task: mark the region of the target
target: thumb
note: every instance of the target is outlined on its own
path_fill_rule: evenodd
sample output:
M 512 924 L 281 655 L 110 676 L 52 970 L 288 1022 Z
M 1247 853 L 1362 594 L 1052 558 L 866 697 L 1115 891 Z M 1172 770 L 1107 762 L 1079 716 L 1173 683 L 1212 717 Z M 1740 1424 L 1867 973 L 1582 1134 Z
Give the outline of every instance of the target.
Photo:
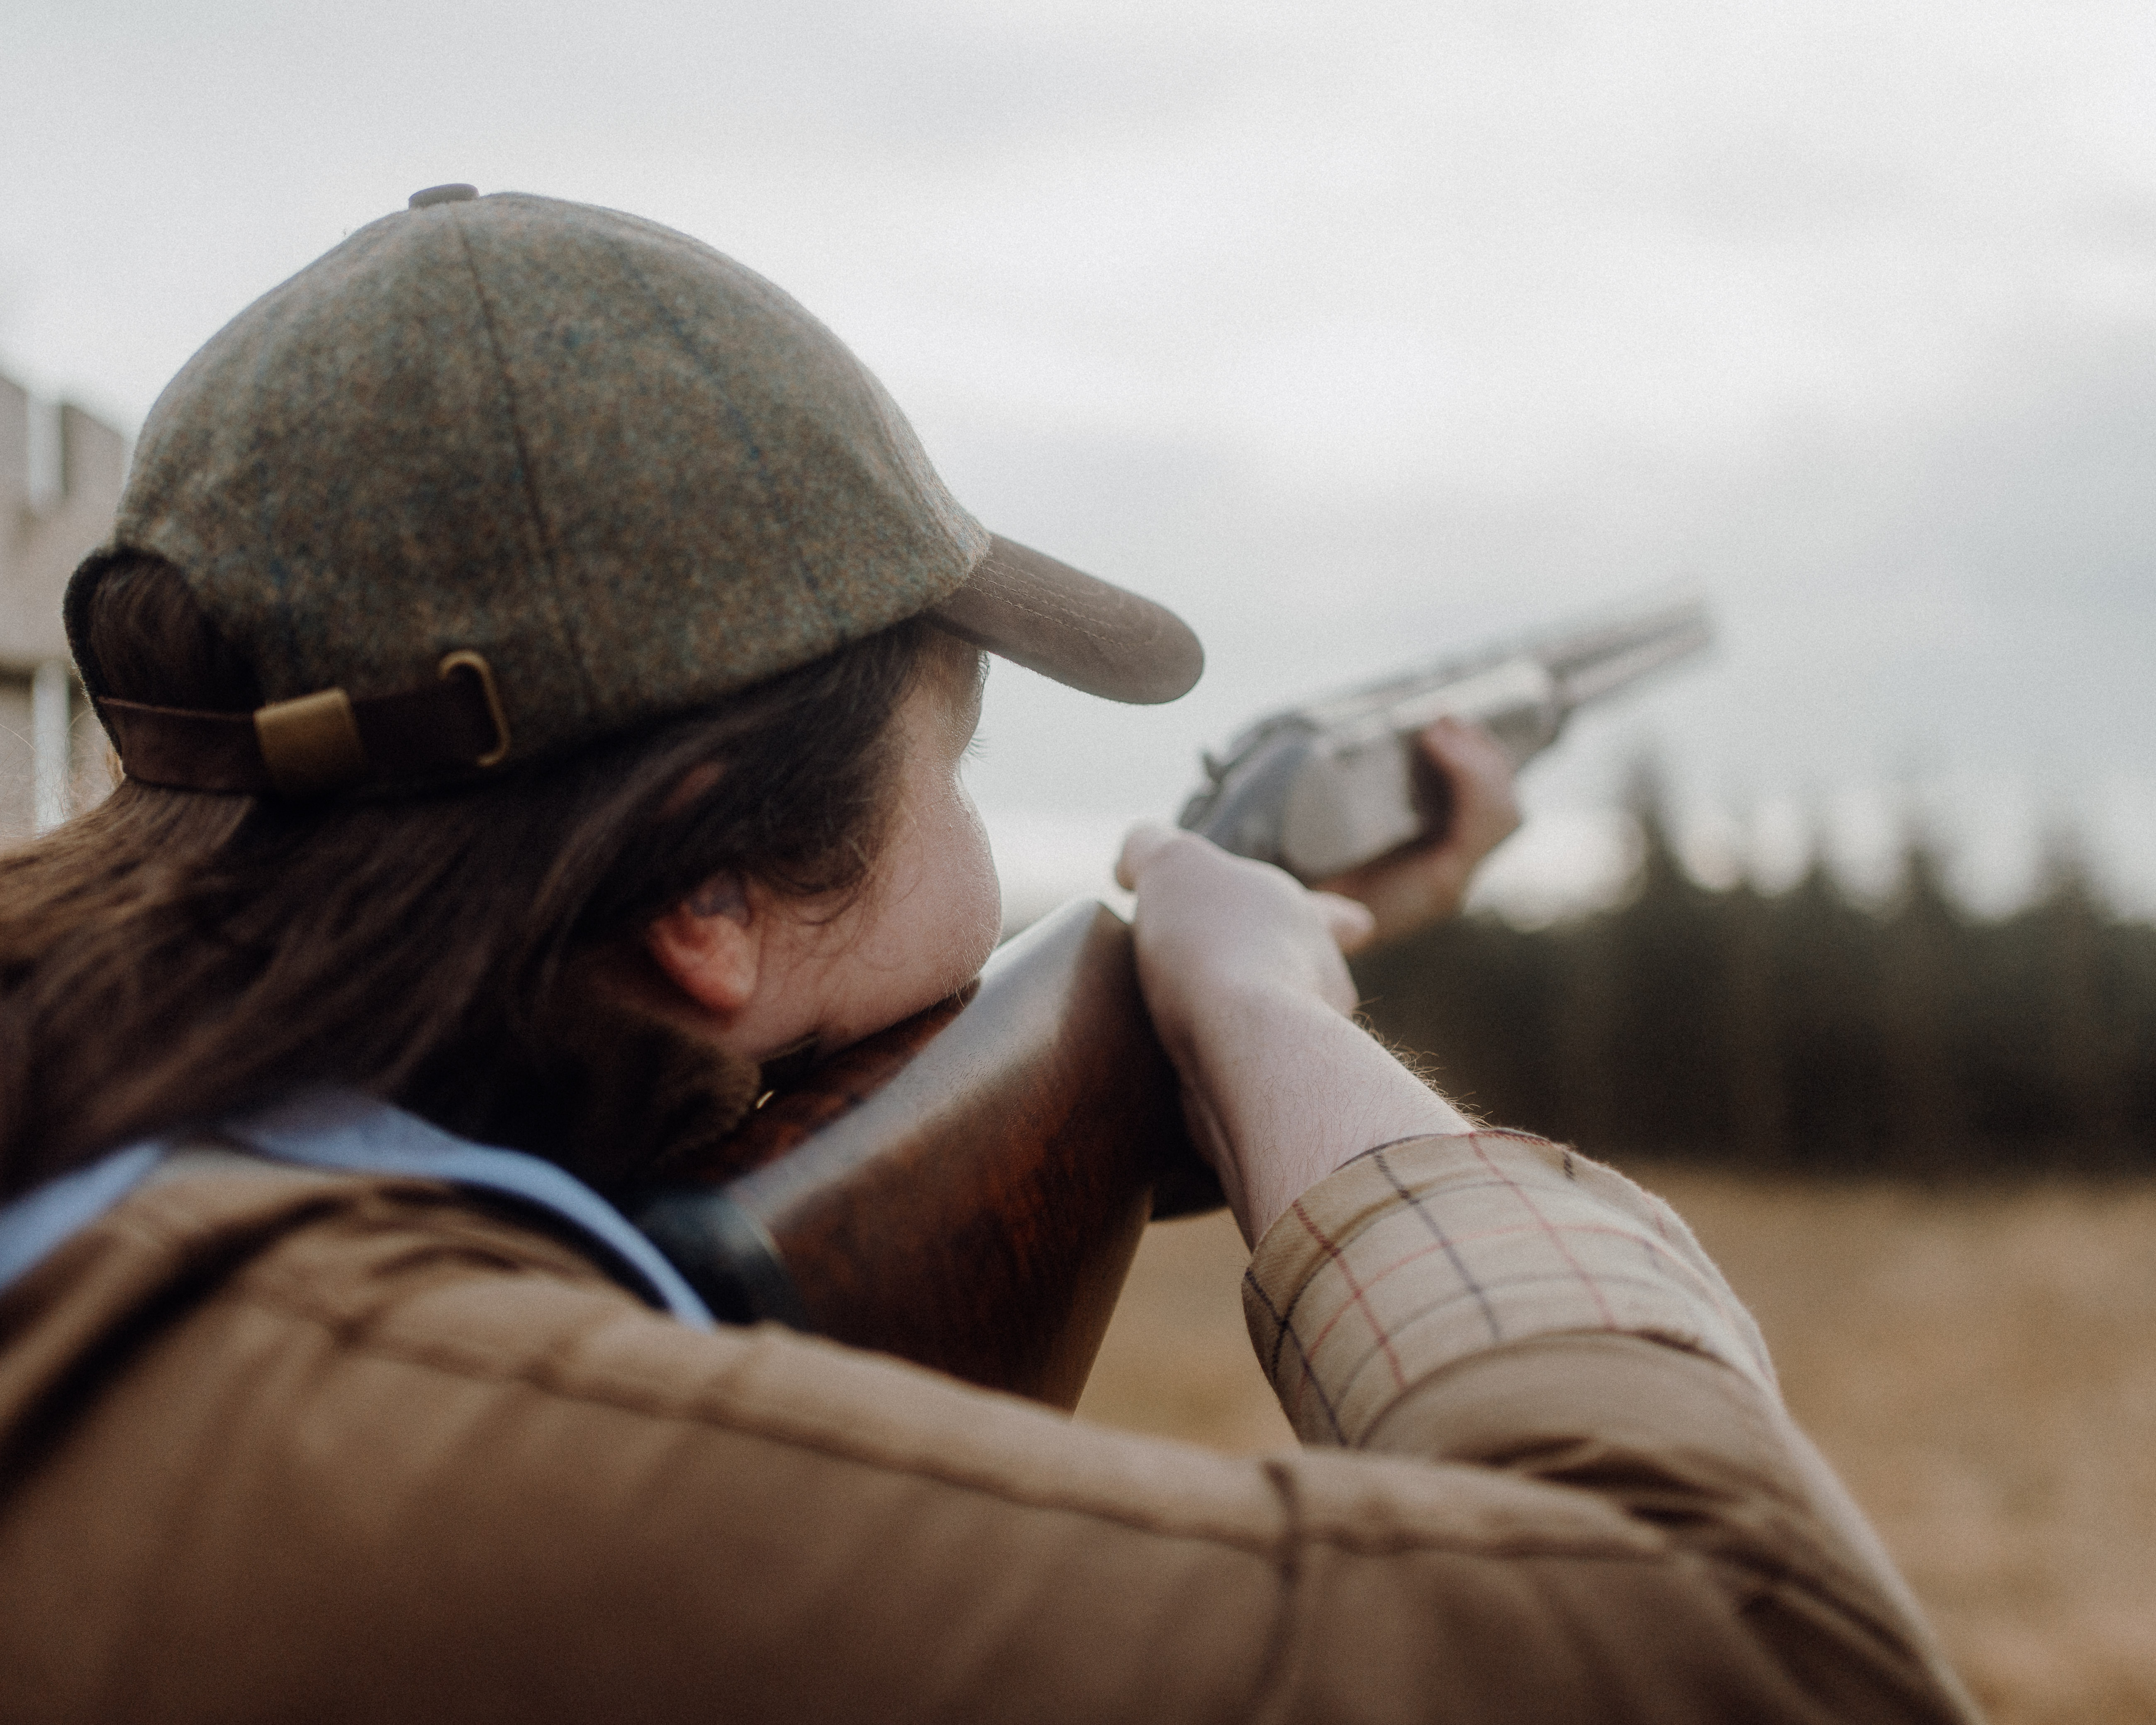
M 1116 881 L 1125 890 L 1136 891 L 1138 876 L 1158 852 L 1178 836 L 1177 830 L 1156 821 L 1134 824 L 1127 835 L 1115 869 Z
M 1376 920 L 1370 909 L 1358 901 L 1331 892 L 1312 891 L 1310 897 L 1321 915 L 1327 932 L 1343 953 L 1353 953 L 1367 945 L 1376 932 Z

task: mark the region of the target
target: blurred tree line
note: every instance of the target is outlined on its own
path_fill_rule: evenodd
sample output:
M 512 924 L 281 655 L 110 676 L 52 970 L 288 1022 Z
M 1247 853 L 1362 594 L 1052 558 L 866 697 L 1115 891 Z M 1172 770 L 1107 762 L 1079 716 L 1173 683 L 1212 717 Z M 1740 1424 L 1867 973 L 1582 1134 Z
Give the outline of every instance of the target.
M 1528 931 L 1487 915 L 1461 918 L 1360 961 L 1355 968 L 1370 1018 L 1389 1040 L 1424 1055 L 1446 1091 L 1498 1123 L 1543 1132 L 1602 1155 L 1682 1156 L 1799 1171 L 1927 1173 L 2048 1167 L 2124 1168 L 2156 1163 L 2156 929 L 2111 915 L 2072 844 L 2056 844 L 2035 901 L 2001 920 L 1972 917 L 1948 893 L 1938 851 L 1918 834 L 1907 843 L 1898 891 L 1876 911 L 1852 903 L 1822 859 L 1789 891 L 1704 888 L 1681 866 L 1651 774 L 1642 774 L 1631 800 L 1643 845 L 1631 891 L 1615 909 Z

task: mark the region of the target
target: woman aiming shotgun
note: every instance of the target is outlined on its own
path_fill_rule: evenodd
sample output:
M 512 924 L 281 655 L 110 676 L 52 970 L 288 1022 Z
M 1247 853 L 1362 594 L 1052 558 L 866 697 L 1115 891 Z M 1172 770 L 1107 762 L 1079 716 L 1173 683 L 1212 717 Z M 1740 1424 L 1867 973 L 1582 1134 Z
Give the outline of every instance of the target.
M 1673 1214 L 1608 1170 L 1532 1137 L 1475 1128 L 1357 1029 L 1339 943 L 1370 934 L 1369 912 L 1183 836 L 1141 829 L 1124 850 L 1145 999 L 1255 1256 L 1246 1288 L 1255 1340 L 1306 1450 L 1244 1461 L 1086 1428 L 899 1363 L 771 1328 L 721 1327 L 609 1199 L 724 1138 L 775 1065 L 839 1047 L 947 995 L 980 967 L 998 921 L 993 870 L 957 770 L 976 716 L 983 648 L 1111 698 L 1171 699 L 1196 677 L 1196 642 L 1159 608 L 987 534 L 947 496 L 897 411 L 842 347 L 771 285 L 676 233 L 584 206 L 443 187 L 367 228 L 244 312 L 174 380 L 146 424 L 115 536 L 69 588 L 70 638 L 126 777 L 100 809 L 0 864 L 0 1680 L 8 1719 L 1940 1720 L 1966 1717 L 1901 1584 L 1837 1484 L 1786 1419 L 1755 1329 Z M 1462 813 L 1445 847 L 1352 885 L 1409 918 L 1442 910 L 1510 818 L 1503 775 L 1471 735 L 1435 740 Z

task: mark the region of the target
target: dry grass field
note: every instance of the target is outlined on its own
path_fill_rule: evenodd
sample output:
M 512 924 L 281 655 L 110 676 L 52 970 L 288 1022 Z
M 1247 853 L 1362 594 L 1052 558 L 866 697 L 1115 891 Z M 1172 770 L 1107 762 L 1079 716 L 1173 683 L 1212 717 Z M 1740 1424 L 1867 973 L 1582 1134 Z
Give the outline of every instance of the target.
M 2062 1183 L 1970 1191 L 1886 1184 L 1815 1185 L 1662 1168 L 1640 1174 L 1686 1214 L 1763 1325 L 1791 1407 L 1844 1474 L 1928 1606 L 1958 1667 L 1999 1725 L 2097 1725 L 2156 1719 L 2156 1183 Z M 1243 1452 L 1290 1440 L 1243 1335 L 1235 1286 L 1245 1255 L 1232 1225 L 1219 1216 L 1150 1230 L 1080 1415 Z

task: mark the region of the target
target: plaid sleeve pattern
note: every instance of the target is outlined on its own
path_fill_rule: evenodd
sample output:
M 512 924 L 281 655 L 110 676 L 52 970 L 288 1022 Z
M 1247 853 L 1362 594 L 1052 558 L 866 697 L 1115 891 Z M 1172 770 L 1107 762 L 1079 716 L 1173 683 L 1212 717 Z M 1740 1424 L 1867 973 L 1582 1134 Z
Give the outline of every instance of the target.
M 1776 1394 L 1773 1369 L 1755 1324 L 1675 1211 L 1612 1169 L 1526 1133 L 1486 1131 L 1404 1141 L 1365 1153 L 1303 1194 L 1260 1241 L 1244 1282 L 1244 1304 L 1253 1339 L 1297 1435 L 1310 1442 L 1358 1446 L 1399 1399 L 1447 1364 L 1491 1347 L 1556 1332 L 1607 1331 L 1653 1337 L 1715 1358 Z

